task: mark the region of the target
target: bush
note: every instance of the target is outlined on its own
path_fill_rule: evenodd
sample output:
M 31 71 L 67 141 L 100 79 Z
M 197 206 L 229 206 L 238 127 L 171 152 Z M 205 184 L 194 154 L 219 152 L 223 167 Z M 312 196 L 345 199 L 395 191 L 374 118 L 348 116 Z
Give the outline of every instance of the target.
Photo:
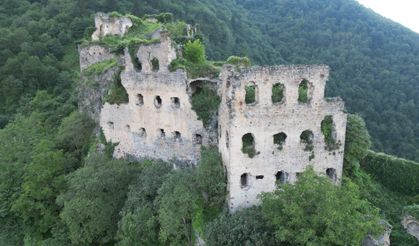
M 115 77 L 113 83 L 110 87 L 108 93 L 105 97 L 105 102 L 107 102 L 111 104 L 125 104 L 129 102 L 128 94 L 127 93 L 121 82 L 120 73 L 120 72 L 115 75 Z
M 83 71 L 85 75 L 91 76 L 92 75 L 100 75 L 107 71 L 109 69 L 118 65 L 118 63 L 116 59 L 110 59 L 92 65 L 87 68 L 87 69 Z
M 251 65 L 250 59 L 247 57 L 230 56 L 227 60 L 227 63 L 230 64 L 238 66 L 250 67 Z
M 376 179 L 389 189 L 396 192 L 407 195 L 415 195 L 419 193 L 419 163 L 399 158 L 382 153 L 376 153 L 370 150 L 367 155 L 361 162 L 361 166 L 364 170 L 372 175 Z
M 184 58 L 193 63 L 202 64 L 206 62 L 205 46 L 202 44 L 200 40 L 197 39 L 192 42 L 192 40 L 185 44 L 184 49 Z
M 259 208 L 253 207 L 254 208 L 244 209 L 233 214 L 223 214 L 207 226 L 206 231 L 206 242 L 208 246 L 229 245 L 280 245 L 275 237 L 274 228 L 268 224 L 267 220 L 263 216 Z
M 197 114 L 199 119 L 203 120 L 204 126 L 208 126 L 210 124 L 212 117 L 217 111 L 221 100 L 215 91 L 209 88 L 208 84 L 204 84 L 202 87 L 198 87 L 196 92 L 192 96 L 192 108 Z
M 359 162 L 368 154 L 368 150 L 371 146 L 371 142 L 370 137 L 364 121 L 360 116 L 356 115 L 349 114 L 347 123 L 346 132 L 345 144 L 344 163 L 344 175 L 352 177 L 359 167 Z

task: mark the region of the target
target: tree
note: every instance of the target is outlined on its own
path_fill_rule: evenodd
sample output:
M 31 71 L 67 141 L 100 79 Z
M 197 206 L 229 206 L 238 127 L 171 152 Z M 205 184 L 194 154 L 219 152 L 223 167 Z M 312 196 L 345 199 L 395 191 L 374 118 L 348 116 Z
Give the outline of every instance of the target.
M 349 114 L 347 123 L 345 144 L 344 163 L 344 173 L 348 176 L 352 176 L 359 167 L 359 163 L 368 153 L 368 151 L 371 146 L 371 142 L 369 134 L 367 129 L 365 123 L 361 117 L 357 115 Z
M 130 186 L 126 202 L 121 212 L 122 217 L 118 225 L 118 230 L 117 235 L 118 245 L 131 245 L 135 244 L 148 245 L 154 245 L 158 244 L 158 236 L 160 227 L 158 221 L 158 213 L 157 215 L 158 203 L 154 201 L 158 195 L 158 190 L 166 179 L 168 174 L 172 169 L 169 165 L 163 162 L 144 162 L 142 171 Z
M 265 193 L 262 197 L 262 211 L 265 217 L 275 228 L 275 236 L 282 242 L 287 242 L 293 245 L 360 245 L 367 234 L 376 234 L 380 232 L 378 210 L 366 201 L 361 199 L 357 185 L 346 179 L 342 186 L 336 186 L 326 177 L 317 176 L 311 168 L 304 172 L 295 185 L 287 184 L 279 188 L 272 193 Z
M 91 154 L 86 161 L 85 166 L 79 169 L 67 177 L 69 186 L 67 192 L 58 198 L 58 203 L 64 207 L 60 216 L 69 229 L 69 238 L 73 244 L 105 244 L 113 241 L 117 228 L 117 224 L 120 218 L 119 212 L 123 205 L 128 190 L 128 186 L 132 179 L 138 172 L 124 161 L 114 160 L 109 160 L 102 155 L 95 154 Z
M 202 193 L 204 200 L 205 207 L 209 209 L 214 209 L 219 212 L 225 202 L 226 196 L 226 175 L 225 175 L 221 159 L 221 156 L 217 148 L 213 147 L 208 148 L 202 148 L 201 153 L 201 159 L 198 164 L 197 175 L 196 179 L 198 188 Z
M 184 51 L 184 57 L 189 61 L 195 63 L 201 64 L 205 63 L 206 59 L 205 51 L 205 47 L 198 38 L 192 42 L 192 40 L 185 44 Z
M 49 233 L 54 226 L 59 220 L 59 214 L 60 208 L 55 202 L 57 196 L 66 189 L 64 174 L 75 167 L 76 160 L 67 156 L 61 151 L 53 150 L 53 143 L 43 139 L 36 147 L 32 162 L 25 168 L 24 181 L 22 185 L 22 191 L 19 197 L 13 204 L 11 210 L 22 218 L 24 222 L 27 231 L 36 237 L 40 236 L 41 238 Z
M 274 228 L 270 226 L 262 214 L 260 208 L 256 207 L 244 209 L 233 214 L 222 214 L 207 226 L 206 233 L 206 242 L 208 246 L 225 245 L 279 245 L 279 243 L 276 239 L 274 233 Z
M 64 149 L 65 151 L 73 153 L 75 157 L 80 159 L 84 153 L 86 155 L 89 145 L 89 140 L 91 139 L 92 131 L 95 126 L 95 124 L 91 118 L 85 114 L 75 111 L 66 118 L 64 118 L 59 128 L 56 139 L 58 147 Z
M 161 228 L 159 236 L 161 242 L 164 244 L 168 243 L 176 245 L 186 245 L 184 244 L 193 245 L 192 236 L 192 221 L 194 213 L 197 208 L 196 202 L 197 198 L 194 181 L 193 172 L 186 169 L 184 170 L 178 170 L 171 173 L 158 191 L 158 196 L 157 201 L 159 206 L 158 215 Z

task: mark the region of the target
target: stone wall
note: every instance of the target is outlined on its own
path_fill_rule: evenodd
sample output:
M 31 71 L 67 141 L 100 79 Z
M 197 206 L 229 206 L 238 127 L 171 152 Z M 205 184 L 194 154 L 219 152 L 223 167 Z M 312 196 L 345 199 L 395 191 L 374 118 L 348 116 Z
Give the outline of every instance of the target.
M 98 41 L 101 37 L 110 36 L 120 36 L 122 37 L 129 29 L 133 24 L 130 18 L 126 17 L 112 16 L 107 14 L 101 13 L 97 13 L 95 16 L 95 24 L 96 30 L 92 35 L 92 40 L 94 41 Z
M 121 81 L 129 96 L 129 104 L 116 105 L 104 104 L 100 115 L 100 124 L 107 140 L 118 144 L 114 153 L 115 158 L 132 157 L 139 159 L 150 158 L 173 162 L 178 165 L 191 164 L 196 164 L 200 157 L 200 147 L 207 144 L 208 135 L 204 129 L 202 121 L 198 120 L 196 113 L 192 110 L 190 92 L 186 72 L 180 70 L 170 73 L 168 66 L 172 60 L 177 57 L 171 41 L 166 35 L 162 35 L 160 43 L 139 46 L 135 55 L 136 63 L 142 66 L 134 65 L 127 48 L 124 57 L 124 68 L 121 74 Z M 158 69 L 153 69 L 152 59 L 158 62 Z
M 221 76 L 222 85 L 219 89 L 222 96 L 219 114 L 219 148 L 227 170 L 229 195 L 228 200 L 229 210 L 233 211 L 239 208 L 252 206 L 259 202 L 258 195 L 262 192 L 269 192 L 274 190 L 277 182 L 296 182 L 298 173 L 303 172 L 306 167 L 310 165 L 320 174 L 329 174 L 337 183 L 341 179 L 342 171 L 346 123 L 346 115 L 344 111 L 344 103 L 340 100 L 324 100 L 324 93 L 325 84 L 329 75 L 329 67 L 321 66 L 293 66 L 255 67 L 238 71 L 233 66 L 225 66 Z M 338 145 L 336 150 L 327 151 L 324 137 L 321 130 L 321 123 L 325 116 L 333 116 L 335 138 Z M 256 155 L 252 158 L 242 152 L 242 137 L 249 132 L 254 136 Z M 298 89 L 300 82 L 304 79 L 308 80 L 308 88 L 309 102 L 305 103 L 298 102 Z M 272 86 L 277 83 L 281 83 L 284 87 L 284 98 L 281 102 L 273 103 L 271 98 Z M 256 86 L 256 102 L 252 104 L 245 104 L 245 88 L 248 84 Z M 312 144 L 312 150 L 306 151 L 306 145 L 301 141 L 300 136 L 306 129 L 313 133 Z M 274 144 L 273 136 L 279 133 L 286 134 L 286 139 L 281 148 Z

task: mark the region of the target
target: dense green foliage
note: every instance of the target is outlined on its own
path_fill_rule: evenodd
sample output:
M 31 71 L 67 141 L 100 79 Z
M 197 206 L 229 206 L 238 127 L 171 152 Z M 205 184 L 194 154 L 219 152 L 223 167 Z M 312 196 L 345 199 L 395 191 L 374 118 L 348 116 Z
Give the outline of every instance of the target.
M 419 205 L 413 205 L 409 206 L 406 206 L 403 211 L 405 215 L 409 215 L 417 219 L 419 218 Z
M 105 101 L 111 104 L 124 104 L 128 103 L 129 100 L 128 95 L 125 88 L 122 84 L 120 76 L 120 72 L 119 72 L 115 74 L 115 76 L 113 82 L 110 87 L 108 91 L 107 95 L 105 95 Z
M 192 96 L 192 108 L 197 114 L 199 119 L 203 121 L 204 126 L 209 126 L 211 122 L 216 115 L 221 100 L 216 91 L 210 88 L 208 84 L 210 82 L 204 82 L 201 86 L 197 87 L 195 91 Z
M 248 104 L 252 104 L 256 103 L 256 86 L 254 85 L 250 85 L 245 87 L 245 103 Z
M 266 219 L 262 215 L 260 208 L 256 207 L 239 211 L 233 214 L 228 214 L 226 213 L 221 215 L 215 220 L 208 225 L 206 233 L 206 242 L 208 246 L 229 245 L 229 246 L 236 245 L 256 245 L 260 246 L 265 245 L 269 246 L 272 245 L 280 245 L 278 239 L 277 241 L 274 235 L 274 228 L 268 224 Z
M 361 163 L 361 167 L 384 185 L 389 189 L 395 192 L 407 195 L 415 195 L 419 194 L 419 163 L 402 159 L 387 155 L 383 153 L 377 153 L 370 151 Z
M 303 103 L 307 103 L 309 101 L 308 94 L 308 82 L 307 80 L 303 80 L 299 85 L 298 90 L 298 102 Z
M 251 65 L 250 59 L 247 57 L 245 57 L 231 56 L 227 58 L 226 63 L 238 66 L 250 67 Z
M 356 115 L 349 114 L 347 120 L 347 124 L 345 142 L 344 165 L 344 174 L 349 177 L 352 177 L 355 172 L 359 169 L 360 163 L 368 153 L 369 148 L 371 147 L 371 143 L 370 136 L 366 128 L 365 122 L 363 120 L 360 116 Z
M 326 177 L 320 177 L 316 175 L 312 169 L 308 169 L 299 178 L 295 185 L 285 184 L 279 189 L 272 193 L 268 193 L 262 196 L 262 210 L 265 217 L 275 228 L 275 235 L 279 241 L 289 242 L 293 245 L 360 245 L 366 234 L 376 234 L 380 232 L 378 210 L 365 201 L 361 199 L 358 187 L 349 180 L 345 180 L 342 187 L 336 186 Z
M 282 102 L 282 101 L 284 97 L 284 85 L 280 83 L 276 83 L 278 84 L 273 85 L 272 90 L 272 95 L 271 97 L 272 103 L 278 103 Z

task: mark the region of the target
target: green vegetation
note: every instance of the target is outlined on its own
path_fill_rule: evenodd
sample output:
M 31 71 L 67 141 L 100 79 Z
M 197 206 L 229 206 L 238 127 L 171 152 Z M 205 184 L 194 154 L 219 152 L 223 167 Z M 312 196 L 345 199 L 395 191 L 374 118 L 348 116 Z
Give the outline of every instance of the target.
M 202 44 L 200 40 L 194 40 L 193 42 L 191 41 L 185 44 L 183 51 L 184 51 L 184 55 L 185 59 L 193 63 L 196 63 L 201 64 L 206 62 L 206 58 L 205 49 L 204 45 Z
M 278 245 L 282 245 L 275 237 L 275 233 L 274 229 L 263 216 L 260 208 L 256 207 L 241 210 L 233 214 L 223 213 L 215 220 L 207 226 L 205 242 L 210 246 L 227 245 L 266 245 L 271 246 Z
M 326 145 L 326 149 L 330 151 L 333 150 L 337 149 L 339 147 L 339 143 L 336 142 L 336 138 L 335 133 L 336 135 L 333 119 L 333 117 L 329 115 L 327 116 L 325 116 L 321 123 L 321 130 L 323 134 L 325 143 Z
M 96 75 L 100 75 L 102 74 L 111 68 L 112 68 L 118 65 L 118 63 L 116 59 L 110 59 L 92 65 L 90 66 L 85 70 L 84 69 L 84 74 L 88 76 Z
M 250 85 L 245 87 L 245 103 L 248 104 L 252 104 L 256 103 L 256 85 Z
M 418 219 L 419 217 L 419 205 L 412 205 L 410 206 L 406 206 L 403 211 L 403 212 L 405 215 L 409 215 L 415 218 L 416 219 Z
M 299 178 L 295 185 L 286 184 L 272 193 L 267 193 L 262 196 L 262 210 L 264 217 L 275 227 L 275 235 L 280 242 L 291 242 L 295 245 L 305 245 L 309 244 L 318 245 L 360 245 L 365 236 L 369 233 L 377 236 L 380 231 L 378 210 L 372 206 L 366 201 L 361 199 L 357 186 L 348 180 L 345 180 L 341 187 L 333 185 L 327 177 L 320 177 L 316 175 L 312 169 L 308 169 Z
M 105 102 L 107 102 L 111 104 L 124 104 L 128 103 L 129 100 L 128 95 L 125 89 L 122 85 L 121 82 L 120 73 L 116 73 L 115 76 L 114 80 L 108 91 L 107 95 L 105 97 Z
M 186 70 L 190 78 L 206 77 L 213 78 L 218 77 L 220 69 L 211 64 L 211 62 L 207 61 L 205 51 L 205 47 L 198 38 L 193 41 L 189 41 L 183 46 L 184 59 L 176 59 L 170 64 L 169 69 L 170 71 L 174 71 L 178 69 L 182 69 Z
M 241 148 L 242 153 L 246 154 L 251 158 L 253 158 L 256 154 L 255 144 L 253 135 L 250 133 L 246 133 L 242 138 L 242 150 Z
M 150 162 L 131 163 L 109 159 L 115 144 L 106 143 L 103 155 L 93 152 L 101 149 L 92 138 L 93 122 L 85 115 L 76 112 L 75 86 L 79 78 L 79 59 L 75 45 L 93 33 L 93 13 L 116 11 L 138 15 L 168 11 L 173 12 L 173 19 L 182 19 L 198 25 L 203 34 L 196 37 L 207 47 L 205 54 L 211 59 L 224 60 L 231 54 L 250 57 L 256 64 L 327 63 L 332 70 L 325 94 L 342 96 L 350 112 L 357 112 L 365 118 L 373 140 L 373 149 L 419 160 L 419 140 L 417 136 L 419 115 L 416 83 L 419 69 L 417 34 L 374 14 L 354 1 L 275 0 L 214 0 L 166 1 L 156 0 L 132 1 L 66 1 L 60 0 L 50 1 L 6 0 L 0 4 L 0 28 L 2 33 L 0 43 L 0 100 L 0 241 L 2 245 L 104 245 L 161 244 L 168 241 L 183 245 L 193 238 L 192 230 L 204 236 L 209 245 L 232 244 L 243 242 L 250 244 L 279 244 L 275 236 L 304 231 L 309 233 L 316 231 L 315 239 L 327 241 L 333 233 L 326 234 L 328 227 L 318 231 L 319 226 L 329 221 L 327 211 L 320 211 L 321 218 L 307 226 L 307 221 L 287 229 L 275 216 L 263 217 L 260 211 L 244 210 L 233 215 L 217 214 L 225 205 L 221 203 L 226 183 L 219 160 L 214 162 L 216 154 L 210 155 L 205 162 L 220 166 L 203 171 L 198 169 L 173 171 L 170 167 Z M 414 245 L 418 242 L 404 231 L 399 222 L 404 210 L 414 214 L 418 201 L 416 163 L 368 151 L 370 141 L 362 120 L 350 117 L 348 123 L 344 172 L 358 187 L 361 198 L 380 208 L 381 216 L 393 225 L 391 240 L 393 245 Z M 134 26 L 125 38 L 109 37 L 99 41 L 120 53 L 126 46 L 133 55 L 135 45 L 141 43 L 150 44 L 159 41 L 150 39 L 149 34 L 161 27 L 167 29 L 179 44 L 187 44 L 189 40 L 184 36 L 185 22 L 171 22 L 167 14 L 158 24 L 134 17 Z M 223 62 L 205 62 L 196 66 L 192 61 L 175 60 L 172 67 L 186 69 L 190 77 L 216 77 Z M 348 197 L 319 201 L 324 206 L 335 206 L 330 211 L 343 212 L 353 202 L 360 201 L 357 197 L 346 203 L 355 192 L 348 188 L 333 193 L 328 187 L 323 193 L 335 195 L 349 193 Z M 353 216 L 345 235 L 337 237 L 333 243 L 337 244 L 349 237 L 354 239 L 362 237 L 352 226 L 366 221 L 353 221 L 359 216 Z M 111 103 L 126 102 L 125 93 L 117 89 L 111 91 Z M 288 216 L 295 215 L 305 203 L 294 201 Z M 263 214 L 274 215 L 283 214 L 283 209 L 268 210 L 265 203 Z M 175 201 L 180 214 L 170 213 L 168 206 Z M 317 202 L 322 193 L 316 190 L 308 194 Z M 173 177 L 184 177 L 191 183 L 181 182 L 177 183 Z M 106 66 L 93 68 L 93 73 L 107 70 Z M 184 199 L 191 199 L 188 203 L 177 200 L 173 193 Z M 309 212 L 318 207 L 314 205 L 303 211 Z M 279 243 L 295 245 L 295 241 Z M 153 172 L 147 167 L 157 167 Z M 116 12 L 112 16 L 121 16 Z
M 201 86 L 197 87 L 196 90 L 192 96 L 192 108 L 197 114 L 199 119 L 203 121 L 205 127 L 210 125 L 211 121 L 216 114 L 221 100 L 215 91 L 208 86 L 207 82 Z
M 349 114 L 347 118 L 347 123 L 345 143 L 344 164 L 344 174 L 349 177 L 353 177 L 354 173 L 359 169 L 360 165 L 360 161 L 363 160 L 371 146 L 370 136 L 367 130 L 364 120 L 360 116 L 356 115 Z
M 283 146 L 284 142 L 285 143 L 287 136 L 282 131 L 281 133 L 275 134 L 273 137 L 273 143 L 277 145 L 277 149 L 280 150 L 282 150 Z
M 300 138 L 301 143 L 304 144 L 304 150 L 307 151 L 312 151 L 314 147 L 313 142 L 313 134 L 310 130 L 306 130 L 301 133 Z
M 250 67 L 251 65 L 250 59 L 247 57 L 229 56 L 226 62 L 226 63 L 238 66 Z
M 276 83 L 278 84 L 273 85 L 272 90 L 272 95 L 271 97 L 272 103 L 279 103 L 283 101 L 284 97 L 284 85 L 280 83 Z
M 308 82 L 307 80 L 303 80 L 299 85 L 298 90 L 298 102 L 303 103 L 307 103 L 309 102 L 308 91 Z
M 413 196 L 419 194 L 419 163 L 398 158 L 381 153 L 377 153 L 369 151 L 365 158 L 361 161 L 361 166 L 364 170 L 372 175 L 372 176 L 389 189 L 395 192 L 402 194 L 409 195 Z

